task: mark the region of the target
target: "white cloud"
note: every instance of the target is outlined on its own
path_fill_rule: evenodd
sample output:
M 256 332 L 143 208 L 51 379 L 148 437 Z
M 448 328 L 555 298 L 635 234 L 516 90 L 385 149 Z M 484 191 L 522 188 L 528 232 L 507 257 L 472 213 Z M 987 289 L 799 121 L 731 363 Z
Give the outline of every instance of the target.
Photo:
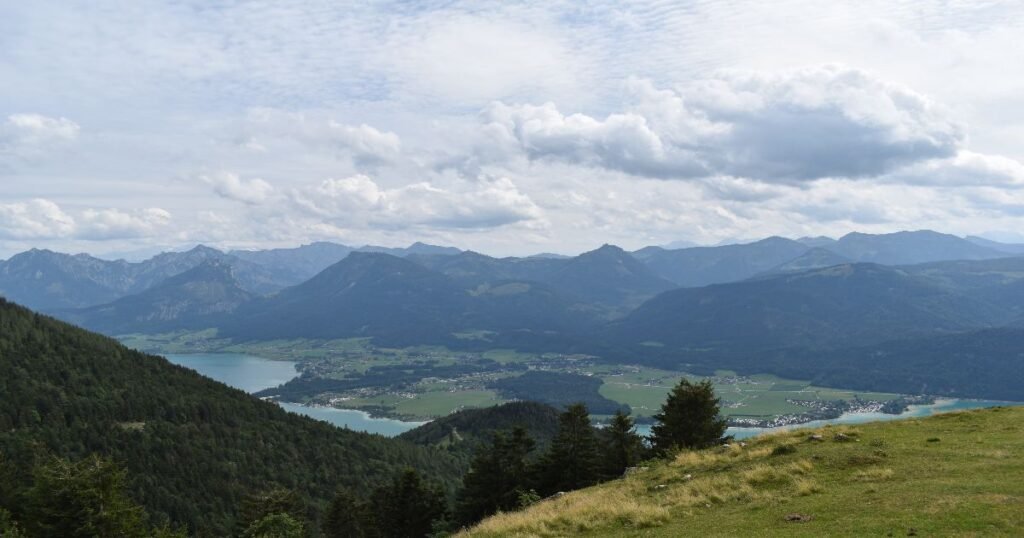
M 219 172 L 214 174 L 201 176 L 201 180 L 212 186 L 215 192 L 222 197 L 252 205 L 259 204 L 265 201 L 273 192 L 273 187 L 267 182 L 258 178 L 244 180 L 237 174 L 229 172 Z
M 148 208 L 139 210 L 125 211 L 114 209 L 87 209 L 82 212 L 79 221 L 77 236 L 84 239 L 109 239 L 120 238 L 149 237 L 163 229 L 170 223 L 171 215 L 168 211 L 160 208 Z
M 725 175 L 773 182 L 796 182 L 832 177 L 877 177 L 906 165 L 954 155 L 964 139 L 963 128 L 946 117 L 940 108 L 925 97 L 899 85 L 888 83 L 861 71 L 835 66 L 824 66 L 772 74 L 731 72 L 672 90 L 657 89 L 649 81 L 633 80 L 628 84 L 635 102 L 627 111 L 599 119 L 582 114 L 563 115 L 551 102 L 542 106 L 493 104 L 484 112 L 485 131 L 506 147 L 513 143 L 532 158 L 550 158 L 619 170 L 636 175 L 661 178 L 686 178 Z
M 0 204 L 0 237 L 11 239 L 43 239 L 67 237 L 72 235 L 75 230 L 75 220 L 67 214 L 54 202 L 44 199 L 33 199 L 28 201 L 6 204 Z
M 956 233 L 1024 229 L 1019 201 L 1024 125 L 1024 70 L 1014 68 L 1024 52 L 1024 3 L 928 0 L 836 2 L 561 2 L 332 3 L 180 2 L 0 2 L 0 177 L 5 219 L 47 222 L 37 208 L 11 209 L 39 198 L 58 202 L 75 229 L 50 224 L 17 228 L 40 239 L 0 241 L 0 248 L 30 248 L 55 228 L 63 238 L 48 247 L 99 251 L 114 243 L 125 249 L 202 241 L 291 244 L 317 239 L 398 244 L 426 238 L 498 253 L 586 250 L 606 241 L 634 245 L 690 238 L 706 243 L 724 238 L 873 231 L 929 226 Z M 148 237 L 87 241 L 82 207 L 109 207 L 134 216 L 128 208 L 166 207 L 176 220 Z M 328 177 L 350 179 L 359 177 L 320 195 L 307 182 Z M 216 187 L 195 178 L 221 170 L 238 175 Z M 317 201 L 312 211 L 294 204 L 292 188 Z M 464 177 L 506 177 L 511 184 L 445 177 L 455 169 Z
M 78 124 L 66 118 L 53 118 L 37 114 L 13 114 L 7 117 L 6 130 L 12 137 L 28 143 L 37 143 L 55 140 L 74 140 L 78 135 L 81 128 Z
M 315 149 L 326 149 L 341 155 L 350 156 L 357 164 L 364 165 L 378 164 L 396 159 L 401 151 L 401 140 L 397 134 L 379 130 L 367 124 L 352 125 L 340 122 L 326 114 L 290 112 L 275 109 L 261 108 L 252 110 L 247 114 L 245 145 L 265 150 L 274 146 L 287 146 L 296 142 Z
M 86 209 L 74 216 L 65 211 L 55 202 L 45 199 L 34 199 L 26 201 L 0 205 L 0 239 L 29 239 L 49 241 L 63 239 L 105 240 L 110 239 L 149 237 L 159 232 L 169 224 L 171 216 L 168 211 L 158 208 L 125 211 L 111 208 L 103 209 Z
M 890 182 L 945 187 L 973 187 L 986 186 L 1016 189 L 1024 188 L 1024 163 L 999 155 L 988 155 L 962 150 L 952 158 L 925 162 L 895 173 L 885 179 Z
M 542 211 L 507 178 L 486 178 L 473 181 L 462 180 L 450 181 L 448 185 L 439 185 L 429 182 L 419 182 L 392 189 L 383 189 L 366 175 L 356 175 L 347 178 L 326 180 L 316 185 L 292 191 L 291 199 L 299 209 L 315 215 L 328 222 L 344 227 L 378 227 L 400 229 L 421 226 L 461 229 L 485 229 L 539 219 Z
M 78 138 L 80 129 L 78 124 L 64 117 L 54 118 L 36 114 L 20 113 L 9 115 L 0 126 L 0 168 L 11 167 L 19 163 L 35 162 L 43 158 L 50 152 L 64 147 Z

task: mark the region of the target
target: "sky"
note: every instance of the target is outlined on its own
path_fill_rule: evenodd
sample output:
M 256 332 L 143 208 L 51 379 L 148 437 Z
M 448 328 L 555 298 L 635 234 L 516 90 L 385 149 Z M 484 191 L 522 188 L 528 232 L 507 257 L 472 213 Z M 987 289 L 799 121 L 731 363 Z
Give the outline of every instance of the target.
M 674 242 L 712 244 L 778 235 L 793 237 L 924 229 L 1024 243 L 1024 3 L 977 0 L 738 1 L 452 1 L 396 2 L 168 0 L 0 2 L 0 258 L 32 247 L 130 258 L 201 243 L 221 248 L 270 248 L 320 241 L 397 246 L 421 241 L 505 256 L 544 252 L 579 253 L 610 242 L 628 249 Z

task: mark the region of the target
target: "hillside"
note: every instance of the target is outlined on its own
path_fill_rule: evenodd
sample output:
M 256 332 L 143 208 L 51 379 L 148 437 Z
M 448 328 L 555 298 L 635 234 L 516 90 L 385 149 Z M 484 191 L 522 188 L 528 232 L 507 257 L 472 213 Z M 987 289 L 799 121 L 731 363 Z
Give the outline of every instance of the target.
M 658 276 L 628 253 L 616 246 L 605 245 L 600 248 L 569 258 L 545 258 L 539 257 L 517 258 L 495 258 L 469 251 L 454 255 L 412 255 L 407 258 L 423 266 L 444 274 L 464 286 L 471 287 L 508 281 L 535 282 L 555 290 L 567 300 L 591 304 L 613 309 L 634 306 L 658 293 L 676 287 L 672 283 Z
M 516 427 L 523 427 L 542 449 L 548 446 L 557 433 L 559 410 L 549 405 L 530 401 L 517 401 L 487 408 L 462 410 L 434 420 L 402 434 L 397 437 L 419 445 L 442 447 L 454 452 L 462 452 L 468 458 L 481 443 L 489 442 L 495 432 L 511 430 Z
M 652 271 L 659 276 L 683 287 L 697 287 L 712 284 L 739 281 L 770 270 L 805 253 L 810 247 L 796 241 L 778 237 L 771 237 L 763 240 L 747 244 L 737 244 L 714 247 L 698 247 L 674 250 L 667 250 L 656 247 L 649 247 L 633 253 L 636 258 L 640 260 Z
M 766 274 L 792 273 L 850 263 L 850 260 L 831 251 L 825 248 L 819 247 L 813 247 L 803 254 L 766 272 Z
M 563 266 L 548 277 L 544 281 L 559 290 L 587 301 L 615 307 L 633 307 L 658 293 L 674 288 L 674 284 L 658 276 L 647 267 L 620 248 L 612 245 L 605 245 L 600 248 L 580 255 L 565 262 Z
M 294 284 L 300 283 L 347 256 L 354 248 L 345 245 L 327 242 L 315 242 L 310 244 L 292 248 L 284 248 L 260 250 L 232 250 L 228 254 L 268 268 L 288 278 Z
M 125 334 L 135 332 L 158 332 L 182 329 L 200 329 L 213 326 L 219 317 L 233 312 L 240 306 L 257 297 L 242 289 L 235 278 L 233 269 L 226 262 L 215 260 L 205 262 L 194 268 L 169 278 L 163 282 L 138 294 L 126 296 L 110 303 L 75 311 L 60 313 L 61 317 L 89 329 L 108 334 Z
M 1007 321 L 1005 311 L 989 304 L 954 292 L 899 270 L 871 264 L 846 264 L 828 268 L 728 284 L 668 291 L 645 303 L 621 321 L 611 326 L 609 333 L 618 342 L 635 345 L 654 341 L 667 347 L 727 351 L 747 351 L 792 347 L 830 347 L 867 344 L 928 333 L 962 331 L 996 325 Z
M 0 263 L 0 296 L 41 311 L 52 312 L 65 309 L 82 308 L 107 303 L 128 295 L 140 293 L 171 277 L 192 269 L 203 263 L 215 261 L 231 265 L 242 288 L 249 292 L 260 294 L 274 292 L 293 282 L 288 275 L 282 275 L 261 265 L 234 257 L 214 249 L 200 245 L 185 252 L 164 252 L 144 261 L 133 263 L 122 260 L 109 261 L 82 254 L 71 255 L 45 250 L 28 250 Z
M 95 453 L 111 457 L 128 471 L 130 494 L 155 517 L 166 518 L 206 535 L 223 536 L 229 533 L 243 497 L 275 487 L 293 488 L 311 507 L 314 521 L 338 487 L 348 487 L 362 495 L 411 466 L 453 489 L 461 470 L 459 463 L 444 453 L 398 440 L 348 431 L 298 415 L 153 356 L 132 351 L 109 339 L 34 313 L 0 299 L 0 458 L 15 465 L 23 477 L 36 458 L 48 453 L 77 459 Z
M 946 260 L 976 260 L 1005 257 L 1006 253 L 995 249 L 979 245 L 966 239 L 927 230 L 881 234 L 849 233 L 825 248 L 854 261 L 893 265 L 915 264 Z
M 459 316 L 468 309 L 469 295 L 444 276 L 407 260 L 386 254 L 355 252 L 300 285 L 286 289 L 272 297 L 252 303 L 222 325 L 222 335 L 238 339 L 311 338 L 333 338 L 355 336 L 372 336 L 405 341 L 411 344 L 435 341 L 462 327 Z
M 1006 478 L 1024 476 L 1024 407 L 954 413 L 922 419 L 798 431 L 759 438 L 699 452 L 686 452 L 667 462 L 652 462 L 621 479 L 540 502 L 524 511 L 495 515 L 459 537 L 645 536 L 933 536 L 1018 535 L 1024 526 L 1024 482 Z

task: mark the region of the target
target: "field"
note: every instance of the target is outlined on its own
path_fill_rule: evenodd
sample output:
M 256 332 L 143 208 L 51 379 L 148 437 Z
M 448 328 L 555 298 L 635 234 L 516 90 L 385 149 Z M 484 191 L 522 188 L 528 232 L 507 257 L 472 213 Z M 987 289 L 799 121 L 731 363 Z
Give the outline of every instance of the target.
M 495 405 L 507 401 L 490 388 L 490 383 L 502 377 L 517 376 L 529 369 L 578 374 L 602 379 L 598 394 L 616 402 L 629 405 L 634 416 L 643 420 L 657 413 L 668 392 L 686 373 L 632 365 L 608 364 L 589 356 L 524 353 L 506 349 L 494 349 L 483 352 L 461 352 L 435 346 L 419 346 L 399 349 L 375 347 L 367 338 L 328 340 L 284 340 L 236 344 L 219 339 L 213 331 L 149 336 L 131 335 L 121 338 L 126 345 L 147 351 L 180 353 L 197 352 L 226 352 L 245 353 L 272 359 L 297 360 L 303 373 L 323 378 L 344 380 L 357 379 L 378 372 L 424 372 L 415 379 L 392 384 L 387 381 L 391 376 L 380 374 L 375 385 L 337 393 L 305 394 L 293 401 L 312 402 L 368 411 L 375 415 L 412 420 L 423 420 L 445 415 L 458 409 Z M 723 413 L 732 419 L 763 420 L 775 417 L 801 415 L 815 410 L 815 405 L 834 401 L 855 402 L 859 400 L 886 401 L 900 397 L 894 394 L 860 393 L 813 386 L 805 381 L 780 378 L 768 375 L 738 376 L 734 372 L 720 371 L 710 378 L 723 402 Z M 450 373 L 443 377 L 432 377 L 432 370 L 447 367 Z
M 541 502 L 523 511 L 497 515 L 459 536 L 464 538 L 586 536 L 660 537 L 693 536 L 1020 536 L 1024 531 L 1024 481 L 1007 478 L 1024 476 L 1024 408 L 1017 407 L 953 413 L 922 419 L 869 424 L 855 427 L 831 427 L 758 437 L 745 444 L 684 453 L 669 461 L 651 462 L 629 477 Z

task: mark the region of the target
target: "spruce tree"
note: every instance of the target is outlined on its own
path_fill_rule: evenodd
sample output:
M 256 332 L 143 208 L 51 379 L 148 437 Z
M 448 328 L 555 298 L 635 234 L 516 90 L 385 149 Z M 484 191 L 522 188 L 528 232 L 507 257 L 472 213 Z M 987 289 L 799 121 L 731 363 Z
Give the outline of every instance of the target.
M 603 471 L 607 477 L 614 478 L 622 475 L 626 468 L 633 466 L 641 459 L 644 449 L 642 438 L 636 433 L 634 421 L 626 414 L 620 410 L 615 413 L 607 427 L 602 430 L 605 446 L 603 462 Z
M 322 527 L 323 535 L 327 538 L 363 538 L 366 534 L 366 516 L 364 507 L 348 490 L 339 490 L 332 500 L 325 515 Z
M 711 382 L 706 380 L 695 384 L 684 378 L 673 388 L 662 407 L 662 411 L 654 417 L 657 422 L 652 428 L 651 440 L 655 450 L 663 454 L 674 449 L 690 449 L 703 448 L 717 443 L 723 436 L 727 427 L 726 422 L 720 415 L 720 398 L 716 397 Z
M 559 417 L 559 431 L 544 459 L 539 480 L 543 492 L 547 494 L 577 489 L 589 486 L 597 482 L 599 478 L 599 466 L 598 447 L 594 428 L 591 424 L 589 414 L 585 405 L 581 403 L 570 405 Z
M 447 515 L 447 507 L 443 492 L 437 486 L 425 483 L 417 471 L 408 468 L 389 484 L 377 489 L 372 496 L 372 506 L 377 534 L 384 538 L 419 538 L 427 536 L 433 532 L 435 523 L 443 521 Z
M 243 534 L 249 530 L 251 526 L 269 516 L 275 514 L 286 514 L 296 521 L 300 522 L 304 521 L 304 506 L 298 495 L 292 490 L 285 488 L 274 488 L 269 490 L 247 495 L 242 501 L 236 526 L 238 530 L 236 534 Z
M 146 515 L 142 507 L 133 502 L 127 495 L 125 489 L 126 473 L 107 460 L 94 455 L 75 462 L 59 458 L 52 458 L 34 470 L 34 484 L 27 494 L 28 518 L 34 535 L 43 536 L 82 537 L 110 536 L 126 537 L 144 537 L 150 534 L 144 523 Z
M 457 503 L 457 520 L 463 524 L 471 524 L 499 510 L 512 510 L 518 508 L 520 496 L 529 491 L 527 457 L 536 444 L 523 428 L 517 427 L 507 434 L 500 432 L 495 433 L 491 444 L 483 446 L 475 453 L 470 469 L 464 478 L 464 485 L 458 496 Z
M 305 538 L 306 534 L 302 523 L 286 513 L 274 513 L 265 516 L 257 521 L 253 522 L 242 534 L 242 538 Z

